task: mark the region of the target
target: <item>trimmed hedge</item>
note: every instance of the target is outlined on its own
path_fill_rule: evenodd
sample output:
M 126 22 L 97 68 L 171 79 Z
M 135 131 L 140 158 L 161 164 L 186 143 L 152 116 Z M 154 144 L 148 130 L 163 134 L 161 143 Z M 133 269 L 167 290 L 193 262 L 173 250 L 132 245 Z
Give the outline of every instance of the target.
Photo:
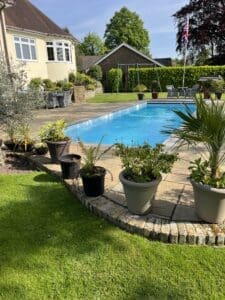
M 128 87 L 131 92 L 138 83 L 146 85 L 149 90 L 153 80 L 157 80 L 159 79 L 162 91 L 166 91 L 166 85 L 174 85 L 174 87 L 178 87 L 182 86 L 183 71 L 183 67 L 157 67 L 153 68 L 138 68 L 140 69 L 130 68 L 128 71 Z M 203 76 L 216 76 L 221 75 L 225 80 L 225 66 L 187 66 L 185 76 L 185 86 L 190 87 L 196 84 L 199 78 Z M 137 81 L 139 76 L 139 82 Z
M 123 74 L 122 69 L 118 68 L 113 68 L 109 70 L 108 74 L 108 78 L 110 89 L 113 92 L 118 92 L 120 90 L 122 82 L 122 78 Z

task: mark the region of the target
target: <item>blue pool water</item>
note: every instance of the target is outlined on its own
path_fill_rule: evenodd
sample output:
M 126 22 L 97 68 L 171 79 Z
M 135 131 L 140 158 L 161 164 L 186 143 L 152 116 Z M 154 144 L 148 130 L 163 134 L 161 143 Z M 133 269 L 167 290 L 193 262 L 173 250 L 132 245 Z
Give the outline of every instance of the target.
M 146 141 L 153 146 L 158 143 L 164 142 L 168 136 L 160 132 L 166 127 L 164 126 L 172 126 L 177 129 L 182 123 L 173 111 L 175 109 L 184 110 L 184 104 L 149 104 L 146 103 L 138 105 L 131 108 L 121 110 L 117 112 L 108 114 L 104 116 L 77 124 L 71 126 L 66 129 L 66 135 L 76 141 L 78 137 L 85 143 L 98 143 L 103 136 L 103 144 L 109 145 L 117 142 L 121 142 L 127 145 L 142 144 Z M 190 110 L 195 111 L 195 104 L 189 104 Z

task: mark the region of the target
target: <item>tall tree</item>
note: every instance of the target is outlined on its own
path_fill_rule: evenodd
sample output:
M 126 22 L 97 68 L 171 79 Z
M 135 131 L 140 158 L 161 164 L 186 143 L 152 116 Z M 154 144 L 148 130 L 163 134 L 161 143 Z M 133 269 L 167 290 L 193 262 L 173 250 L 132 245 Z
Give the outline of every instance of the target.
M 189 41 L 188 46 L 197 56 L 202 49 L 207 49 L 210 51 L 211 61 L 218 56 L 223 60 L 225 57 L 225 17 L 224 19 L 225 11 L 225 0 L 190 0 L 188 4 L 184 6 L 174 14 L 175 19 L 177 23 L 178 30 L 177 35 L 177 50 L 180 51 L 182 50 L 182 43 L 181 39 L 183 23 L 187 15 L 189 16 L 189 22 L 190 26 L 189 33 Z
M 105 35 L 104 33 L 105 41 L 105 45 L 110 49 L 112 49 L 124 42 L 149 55 L 149 48 L 150 40 L 148 32 L 144 27 L 143 22 L 137 13 L 129 11 L 125 6 L 119 12 L 115 12 L 114 16 L 110 20 L 110 21 L 106 26 Z
M 96 33 L 90 32 L 84 38 L 82 43 L 80 45 L 79 43 L 79 48 L 82 54 L 87 55 L 101 55 L 105 53 L 107 49 L 104 44 L 104 43 L 101 39 Z

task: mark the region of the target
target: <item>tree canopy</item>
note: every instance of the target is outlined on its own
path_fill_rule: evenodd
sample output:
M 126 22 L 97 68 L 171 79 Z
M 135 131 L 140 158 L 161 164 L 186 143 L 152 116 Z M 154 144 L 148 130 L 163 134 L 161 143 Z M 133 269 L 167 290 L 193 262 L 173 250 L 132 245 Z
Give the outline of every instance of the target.
M 189 31 L 189 37 L 188 48 L 194 52 L 198 55 L 200 50 L 202 52 L 209 50 L 211 58 L 209 62 L 213 63 L 212 64 L 220 62 L 221 64 L 225 64 L 225 17 L 224 19 L 225 11 L 225 0 L 190 0 L 188 4 L 184 6 L 174 14 L 175 19 L 177 23 L 178 30 L 177 35 L 177 50 L 182 52 L 182 43 L 181 39 L 184 20 L 188 15 L 190 24 Z
M 90 32 L 84 37 L 83 41 L 79 46 L 79 48 L 82 54 L 85 55 L 101 55 L 105 53 L 107 49 L 105 46 L 103 41 L 102 40 L 96 33 Z
M 110 19 L 110 22 L 106 26 L 105 35 L 104 33 L 105 40 L 105 44 L 107 48 L 112 49 L 124 42 L 134 47 L 138 50 L 144 52 L 145 54 L 149 54 L 149 48 L 150 40 L 148 32 L 144 27 L 144 24 L 139 15 L 131 11 L 124 6 L 119 12 L 115 12 L 114 16 Z

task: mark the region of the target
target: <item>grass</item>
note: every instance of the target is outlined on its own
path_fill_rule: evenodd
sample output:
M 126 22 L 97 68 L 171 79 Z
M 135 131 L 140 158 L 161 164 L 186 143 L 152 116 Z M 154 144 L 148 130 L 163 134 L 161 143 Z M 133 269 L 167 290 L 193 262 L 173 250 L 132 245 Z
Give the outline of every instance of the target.
M 124 102 L 137 101 L 137 93 L 132 93 L 108 93 L 98 94 L 94 97 L 89 99 L 88 102 L 93 103 L 109 103 Z M 145 99 L 150 99 L 152 98 L 151 93 L 147 92 L 149 93 L 145 93 Z M 166 98 L 167 93 L 159 93 L 159 98 Z
M 221 248 L 171 245 L 155 242 L 150 242 L 146 239 L 125 232 L 96 217 L 90 213 L 58 182 L 47 174 L 35 172 L 26 175 L 0 176 L 1 195 L 0 208 L 0 299 L 164 299 L 225 299 L 225 250 Z

